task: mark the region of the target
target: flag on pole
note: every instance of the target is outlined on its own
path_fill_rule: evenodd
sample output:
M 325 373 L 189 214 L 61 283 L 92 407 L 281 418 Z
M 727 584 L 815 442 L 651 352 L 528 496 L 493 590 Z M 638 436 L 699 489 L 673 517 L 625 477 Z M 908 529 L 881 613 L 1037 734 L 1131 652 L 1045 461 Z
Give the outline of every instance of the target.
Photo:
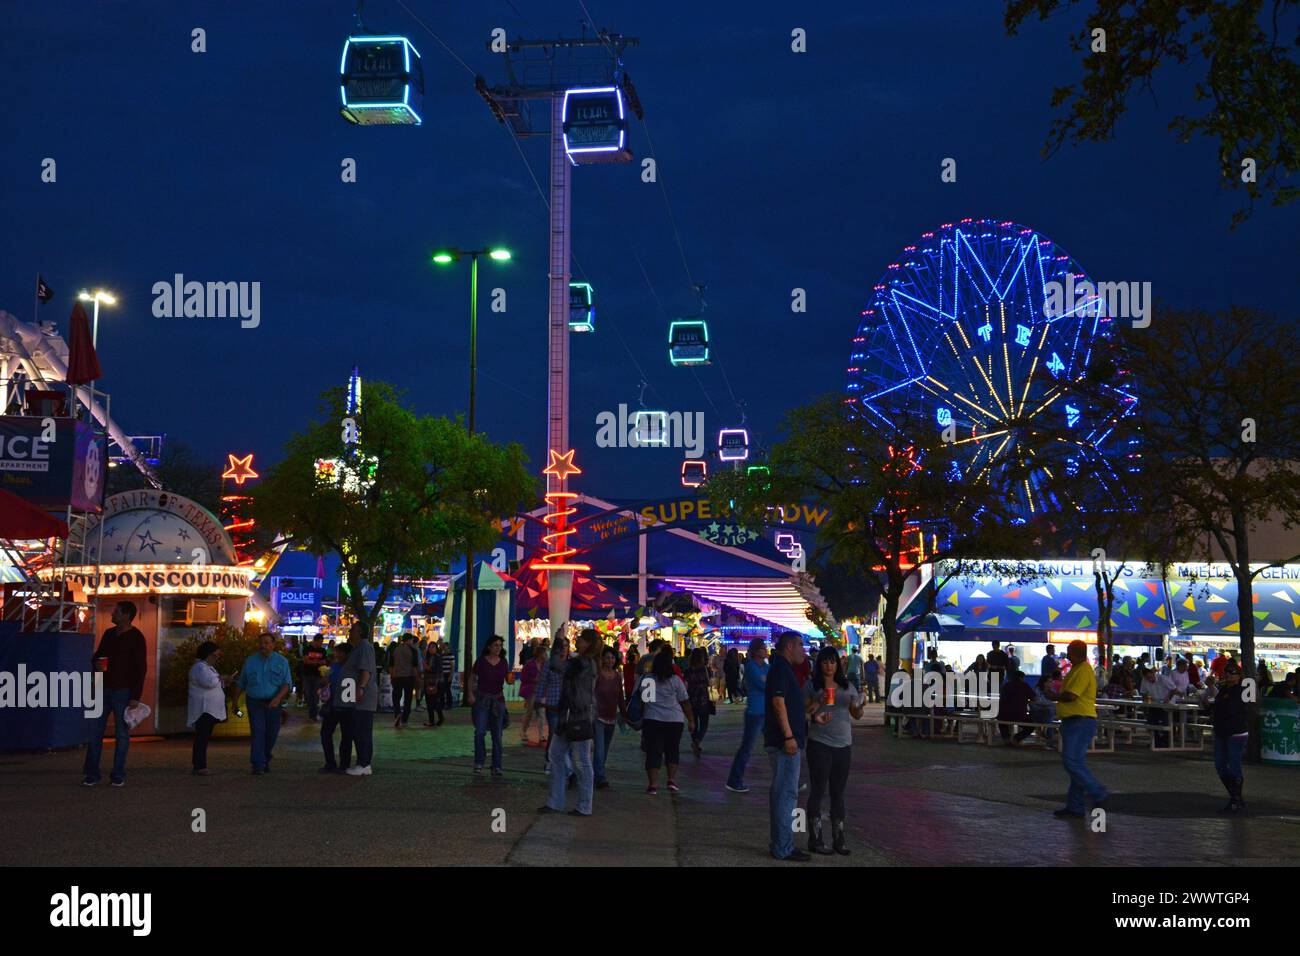
M 52 300 L 54 296 L 54 292 L 44 281 L 42 277 L 38 274 L 36 290 L 36 295 L 40 302 L 44 304 Z
M 78 300 L 74 304 L 70 324 L 69 359 L 66 378 L 67 383 L 71 385 L 87 384 L 96 380 L 101 376 L 101 370 L 93 343 L 89 320 L 81 304 Z

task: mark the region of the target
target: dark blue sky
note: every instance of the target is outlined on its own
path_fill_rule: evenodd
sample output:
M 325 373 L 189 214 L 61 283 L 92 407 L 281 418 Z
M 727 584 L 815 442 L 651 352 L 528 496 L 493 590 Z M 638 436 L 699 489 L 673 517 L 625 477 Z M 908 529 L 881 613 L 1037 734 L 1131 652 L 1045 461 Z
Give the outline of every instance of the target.
M 121 294 L 121 306 L 101 316 L 101 357 L 116 419 L 131 433 L 164 432 L 216 460 L 227 451 L 254 452 L 263 466 L 278 456 L 284 437 L 315 413 L 317 395 L 359 365 L 364 377 L 397 383 L 421 411 L 452 415 L 466 407 L 467 272 L 434 270 L 427 257 L 438 244 L 509 243 L 516 261 L 482 269 L 479 426 L 496 438 L 523 441 L 534 463 L 544 460 L 546 211 L 511 140 L 473 90 L 471 77 L 393 1 L 370 0 L 365 11 L 371 29 L 407 33 L 425 57 L 425 124 L 418 128 L 354 128 L 338 117 L 337 64 L 354 12 L 352 2 L 43 2 L 0 4 L 0 308 L 29 319 L 36 271 L 59 293 L 44 315 L 65 322 L 76 289 L 101 283 Z M 1067 39 L 1079 21 L 1057 20 L 1006 38 L 995 0 L 905 3 L 641 3 L 589 0 L 596 22 L 642 39 L 626 58 L 642 100 L 692 275 L 706 284 L 716 365 L 693 372 L 667 363 L 666 323 L 695 306 L 659 186 L 641 183 L 638 163 L 574 170 L 574 252 L 597 291 L 598 332 L 572 339 L 572 431 L 586 491 L 610 497 L 659 496 L 677 491 L 680 451 L 595 448 L 595 414 L 636 402 L 643 368 L 649 408 L 704 412 L 708 432 L 737 421 L 723 368 L 758 440 L 771 440 L 783 409 L 843 385 L 850 340 L 871 284 L 919 233 L 965 216 L 1011 219 L 1046 233 L 1100 279 L 1152 281 L 1157 299 L 1180 306 L 1253 305 L 1292 315 L 1300 277 L 1294 266 L 1294 212 L 1262 208 L 1233 234 L 1226 227 L 1237 200 L 1220 187 L 1212 142 L 1177 143 L 1164 127 L 1184 101 L 1171 76 L 1123 117 L 1117 140 L 1041 159 L 1052 89 L 1080 73 Z M 494 26 L 531 37 L 576 34 L 583 14 L 578 2 L 407 2 L 476 71 L 497 83 L 503 65 L 483 47 Z M 261 328 L 244 331 L 234 319 L 155 319 L 150 287 L 178 272 L 198 281 L 261 281 Z M 542 138 L 523 145 L 538 177 L 546 183 L 547 151 Z M 487 311 L 488 289 L 507 288 L 508 314 Z M 790 313 L 791 288 L 807 288 L 808 313 Z M 791 28 L 807 29 L 809 52 L 790 53 Z M 942 158 L 958 159 L 958 183 L 940 183 Z M 191 28 L 207 29 L 208 53 L 190 53 Z M 58 160 L 58 183 L 40 183 L 42 158 Z M 358 183 L 340 182 L 342 158 L 358 160 Z M 645 129 L 633 128 L 636 157 L 648 155 Z

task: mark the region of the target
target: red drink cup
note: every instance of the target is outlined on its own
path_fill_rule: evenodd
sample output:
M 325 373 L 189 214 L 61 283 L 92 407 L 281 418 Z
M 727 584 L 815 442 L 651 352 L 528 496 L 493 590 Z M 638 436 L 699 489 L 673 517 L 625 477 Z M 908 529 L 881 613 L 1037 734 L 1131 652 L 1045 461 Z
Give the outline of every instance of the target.
M 835 688 L 832 686 L 827 686 L 823 692 L 824 704 L 828 706 L 833 706 L 835 702 Z

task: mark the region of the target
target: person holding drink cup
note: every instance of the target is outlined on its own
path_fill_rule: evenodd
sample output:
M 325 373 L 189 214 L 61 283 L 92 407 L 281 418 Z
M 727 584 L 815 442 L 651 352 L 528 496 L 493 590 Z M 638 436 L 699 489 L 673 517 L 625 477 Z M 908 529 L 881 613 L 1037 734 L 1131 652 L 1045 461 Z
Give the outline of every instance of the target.
M 138 707 L 142 696 L 148 667 L 146 642 L 142 633 L 132 625 L 138 611 L 132 602 L 123 600 L 115 605 L 111 614 L 112 627 L 105 631 L 92 658 L 92 667 L 102 674 L 105 702 L 99 714 L 87 720 L 88 739 L 83 769 L 83 785 L 89 787 L 97 785 L 101 778 L 100 763 L 105 729 L 109 713 L 113 715 L 115 727 L 115 751 L 110 780 L 113 787 L 124 787 L 130 734 L 125 715 L 128 708 Z
M 842 660 L 834 647 L 826 646 L 819 653 L 810 679 L 805 687 L 805 709 L 811 720 L 808 729 L 807 757 L 809 766 L 810 790 L 807 807 L 809 826 L 809 849 L 810 853 L 849 855 L 845 835 L 845 808 L 844 793 L 849 773 L 851 750 L 851 719 L 862 719 L 867 697 L 847 679 Z M 833 850 L 826 846 L 821 815 L 822 802 L 829 790 Z

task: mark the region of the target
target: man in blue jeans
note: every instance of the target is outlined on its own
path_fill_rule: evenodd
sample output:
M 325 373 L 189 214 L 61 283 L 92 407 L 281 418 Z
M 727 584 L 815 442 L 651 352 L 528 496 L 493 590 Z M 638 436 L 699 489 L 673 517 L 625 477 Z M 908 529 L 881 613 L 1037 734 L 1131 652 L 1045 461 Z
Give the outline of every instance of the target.
M 772 780 L 769 793 L 770 853 L 775 859 L 801 862 L 811 860 L 811 855 L 794 847 L 794 828 L 802 750 L 806 739 L 806 721 L 803 690 L 794 669 L 805 661 L 802 635 L 786 631 L 777 638 L 765 688 L 764 742 L 772 765 Z
M 109 712 L 113 713 L 115 728 L 115 751 L 110 780 L 114 787 L 124 787 L 130 735 L 125 719 L 126 709 L 138 705 L 142 696 L 147 669 L 146 642 L 141 632 L 132 625 L 137 612 L 135 605 L 128 601 L 117 602 L 111 615 L 113 626 L 104 633 L 98 649 L 92 657 L 92 667 L 103 674 L 104 704 L 99 715 L 88 720 L 89 739 L 83 769 L 83 786 L 95 786 L 101 779 L 100 763 L 102 754 L 103 738 Z
M 291 689 L 290 665 L 285 657 L 274 651 L 274 637 L 265 632 L 259 638 L 259 654 L 247 658 L 236 685 L 245 692 L 250 725 L 252 774 L 259 775 L 268 772 L 273 750 L 281 724 L 280 705 Z
M 1085 814 L 1085 795 L 1095 807 L 1104 805 L 1109 795 L 1106 789 L 1092 774 L 1086 765 L 1086 755 L 1096 732 L 1096 680 L 1093 669 L 1087 659 L 1087 648 L 1083 642 L 1075 640 L 1067 647 L 1067 655 L 1072 666 L 1058 693 L 1048 689 L 1043 692 L 1057 703 L 1057 715 L 1061 723 L 1063 765 L 1070 779 L 1065 807 L 1054 812 L 1058 818 L 1081 818 Z
M 744 782 L 745 771 L 754 745 L 764 728 L 765 702 L 765 691 L 769 666 L 767 662 L 767 648 L 762 638 L 755 638 L 750 643 L 745 665 L 745 679 L 747 691 L 742 740 L 731 767 L 726 786 L 731 792 L 746 793 L 750 789 Z

